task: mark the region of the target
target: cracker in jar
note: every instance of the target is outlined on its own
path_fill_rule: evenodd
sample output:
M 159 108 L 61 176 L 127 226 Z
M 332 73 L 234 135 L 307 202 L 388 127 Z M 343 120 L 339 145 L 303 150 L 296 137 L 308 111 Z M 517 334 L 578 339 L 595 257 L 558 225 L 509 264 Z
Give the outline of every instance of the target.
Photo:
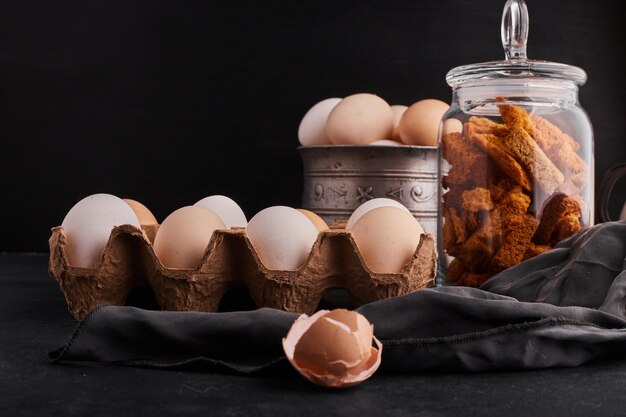
M 559 187 L 563 184 L 565 178 L 563 174 L 552 162 L 541 149 L 529 134 L 523 129 L 517 127 L 512 129 L 509 134 L 502 138 L 502 142 L 515 158 L 532 176 L 534 180 L 546 194 L 551 194 Z
M 577 142 L 543 117 L 535 115 L 530 115 L 530 119 L 533 125 L 533 138 L 555 164 L 565 175 L 565 180 L 561 187 L 559 187 L 558 191 L 571 195 L 579 194 L 586 184 L 588 171 L 588 166 L 578 153 L 580 146 Z
M 518 106 L 510 105 L 503 104 L 498 106 L 501 117 L 509 129 L 522 129 L 531 135 L 533 131 L 533 127 L 530 120 L 528 112 L 522 108 Z
M 528 191 L 532 191 L 532 184 L 527 173 L 524 169 L 507 150 L 496 135 L 485 133 L 478 133 L 470 119 L 467 129 L 469 136 L 470 142 L 474 144 L 488 154 L 497 166 L 513 181 L 521 186 Z
M 463 191 L 462 196 L 462 207 L 469 212 L 474 213 L 480 211 L 489 211 L 494 208 L 494 204 L 491 198 L 491 194 L 489 190 L 485 188 L 481 187 L 476 187 L 471 190 Z
M 559 193 L 551 197 L 544 205 L 539 218 L 540 222 L 532 240 L 537 244 L 554 246 L 561 240 L 582 229 L 580 218 L 582 214 L 582 206 L 578 199 Z
M 491 260 L 491 264 L 493 272 L 498 272 L 511 267 L 522 261 L 531 243 L 531 239 L 536 229 L 539 222 L 531 215 L 523 215 L 518 223 L 509 227 L 503 239 L 502 244 Z

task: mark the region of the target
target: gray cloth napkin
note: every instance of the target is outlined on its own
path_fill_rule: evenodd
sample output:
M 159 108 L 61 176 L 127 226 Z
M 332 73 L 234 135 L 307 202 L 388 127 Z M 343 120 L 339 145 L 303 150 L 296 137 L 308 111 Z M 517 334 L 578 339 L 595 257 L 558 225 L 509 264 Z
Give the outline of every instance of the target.
M 526 261 L 491 278 L 479 289 L 463 287 L 442 287 L 423 289 L 407 295 L 364 305 L 357 310 L 373 322 L 375 334 L 384 344 L 381 370 L 394 372 L 447 371 L 477 371 L 575 366 L 597 358 L 626 354 L 626 222 L 609 222 L 585 229 L 559 244 L 553 250 Z M 149 311 L 133 307 L 103 306 L 94 310 L 81 321 L 66 345 L 50 353 L 50 358 L 56 363 L 91 362 L 178 369 L 225 370 L 250 373 L 273 369 L 285 361 L 280 341 L 298 315 L 266 308 L 251 311 L 215 313 Z

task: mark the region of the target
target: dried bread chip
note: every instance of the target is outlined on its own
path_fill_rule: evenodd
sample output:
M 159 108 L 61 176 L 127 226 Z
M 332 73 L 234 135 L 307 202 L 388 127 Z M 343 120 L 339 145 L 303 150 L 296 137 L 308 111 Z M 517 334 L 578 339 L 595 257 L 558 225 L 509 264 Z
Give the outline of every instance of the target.
M 489 190 L 485 188 L 480 187 L 476 187 L 476 188 L 462 193 L 462 207 L 469 212 L 473 213 L 481 210 L 488 211 L 492 210 L 494 208 L 494 204 L 491 198 L 491 194 Z
M 498 251 L 491 260 L 491 264 L 494 272 L 498 272 L 513 266 L 522 261 L 531 243 L 531 239 L 534 234 L 539 222 L 532 215 L 523 215 L 520 222 L 509 228 Z
M 532 134 L 533 130 L 532 125 L 530 121 L 529 114 L 526 110 L 518 106 L 510 105 L 499 105 L 498 108 L 501 116 L 506 126 L 510 129 L 524 129 L 527 133 Z
M 504 124 L 500 124 L 493 121 L 487 118 L 472 116 L 469 121 L 474 133 L 488 134 L 492 134 L 501 137 L 507 135 L 509 132 L 509 128 Z M 465 126 L 465 134 L 468 138 L 470 135 L 468 131 L 467 131 L 468 125 Z
M 580 222 L 580 218 L 582 214 L 582 207 L 580 201 L 576 198 L 559 193 L 555 195 L 546 202 L 543 207 L 539 218 L 540 222 L 532 240 L 537 244 L 549 245 L 553 246 L 561 240 L 580 230 L 582 226 Z
M 521 186 L 525 189 L 531 191 L 532 189 L 532 184 L 527 174 L 523 168 L 507 150 L 496 135 L 485 133 L 481 133 L 475 128 L 471 118 L 466 130 L 469 135 L 470 142 L 481 149 L 488 154 L 498 167 L 513 181 Z
M 530 205 L 531 201 L 530 197 L 524 193 L 522 191 L 520 187 L 515 187 L 510 190 L 498 201 L 496 209 L 493 211 L 497 211 L 498 217 L 502 224 L 502 227 L 506 227 L 512 224 L 515 224 L 519 222 L 521 217 L 526 213 Z
M 584 160 L 579 156 L 577 152 L 580 146 L 573 138 L 563 132 L 556 126 L 541 116 L 535 115 L 530 115 L 530 120 L 532 124 L 533 138 L 545 153 L 563 173 L 565 176 L 565 181 L 558 190 L 570 195 L 579 194 L 586 184 L 588 167 Z
M 551 161 L 527 132 L 523 129 L 517 127 L 512 129 L 510 133 L 502 139 L 504 146 L 514 155 L 516 160 L 526 169 L 526 171 L 531 173 L 534 180 L 540 186 L 542 190 L 548 194 L 552 194 L 557 188 L 563 184 L 565 178 L 563 174 Z

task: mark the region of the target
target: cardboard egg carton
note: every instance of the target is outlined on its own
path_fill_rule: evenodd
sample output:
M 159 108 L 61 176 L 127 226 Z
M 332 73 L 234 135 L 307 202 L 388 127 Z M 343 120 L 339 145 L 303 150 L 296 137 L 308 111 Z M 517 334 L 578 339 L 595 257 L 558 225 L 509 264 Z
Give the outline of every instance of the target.
M 65 296 L 69 310 L 76 319 L 81 319 L 96 306 L 104 304 L 125 305 L 128 295 L 133 289 L 148 286 L 153 290 L 156 302 L 162 310 L 215 312 L 224 294 L 233 288 L 245 287 L 257 307 L 269 307 L 294 312 L 313 314 L 327 290 L 335 288 L 347 288 L 355 307 L 374 301 L 402 295 L 434 284 L 437 255 L 432 235 L 424 233 L 414 254 L 400 274 L 373 273 L 366 265 L 350 233 L 340 228 L 320 232 L 308 257 L 302 267 L 294 271 L 269 270 L 262 263 L 242 228 L 216 230 L 211 237 L 199 266 L 193 270 L 171 269 L 163 266 L 153 250 L 152 243 L 158 226 L 148 226 L 141 230 L 126 224 L 113 229 L 100 261 L 92 268 L 83 268 L 70 265 L 66 253 L 67 238 L 61 226 L 53 228 L 50 243 L 49 273 L 54 277 Z

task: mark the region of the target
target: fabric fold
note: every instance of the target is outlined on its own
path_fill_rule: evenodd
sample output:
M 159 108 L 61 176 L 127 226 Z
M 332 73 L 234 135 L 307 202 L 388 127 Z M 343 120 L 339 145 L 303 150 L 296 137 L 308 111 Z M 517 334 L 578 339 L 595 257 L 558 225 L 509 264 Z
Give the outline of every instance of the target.
M 481 371 L 515 369 L 532 369 L 561 366 L 576 366 L 591 360 L 626 352 L 626 273 L 624 267 L 626 252 L 626 222 L 611 222 L 585 229 L 559 244 L 552 250 L 522 263 L 493 277 L 480 289 L 464 287 L 442 287 L 423 289 L 407 295 L 368 304 L 357 309 L 374 325 L 374 331 L 385 347 L 381 369 L 390 372 L 456 371 Z M 181 369 L 224 370 L 247 374 L 274 369 L 284 361 L 281 342 L 298 314 L 265 308 L 251 311 L 216 313 L 149 311 L 133 307 L 103 306 L 94 310 L 81 321 L 66 345 L 50 353 L 50 358 L 57 363 L 80 362 Z

